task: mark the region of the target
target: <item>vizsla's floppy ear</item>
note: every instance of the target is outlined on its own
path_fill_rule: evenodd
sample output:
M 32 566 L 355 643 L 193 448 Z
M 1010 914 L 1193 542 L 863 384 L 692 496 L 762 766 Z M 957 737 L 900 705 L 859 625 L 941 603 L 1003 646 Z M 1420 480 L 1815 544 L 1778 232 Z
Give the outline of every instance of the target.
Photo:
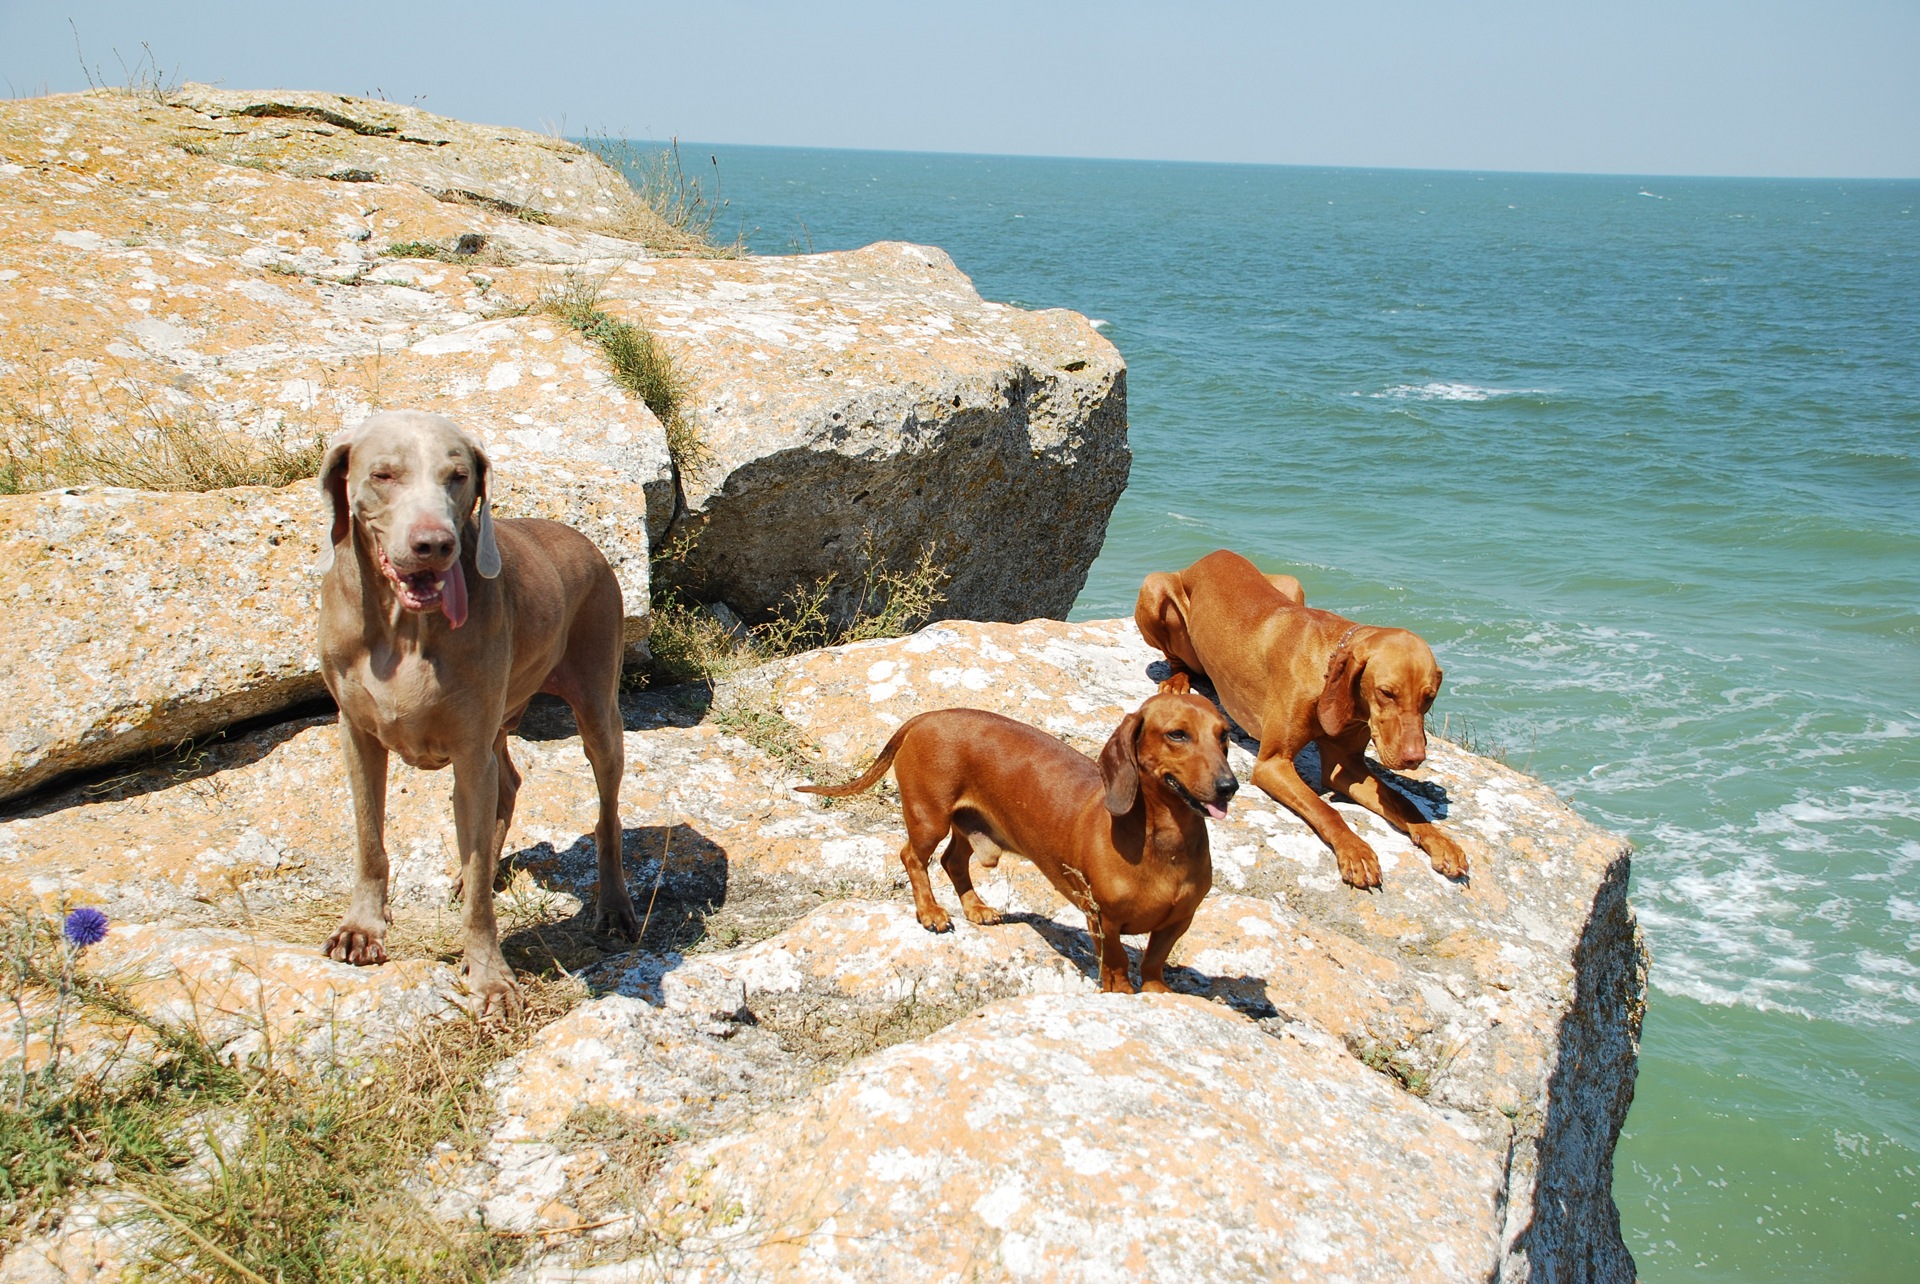
M 1335 735 L 1355 721 L 1359 683 L 1366 659 L 1358 653 L 1358 645 L 1339 649 L 1330 667 L 1323 690 L 1317 704 L 1318 721 L 1325 735 Z
M 1130 713 L 1118 726 L 1102 749 L 1098 762 L 1100 773 L 1106 788 L 1104 802 L 1108 811 L 1115 816 L 1125 816 L 1135 805 L 1139 789 L 1139 779 L 1136 745 L 1142 721 L 1138 713 Z
M 484 452 L 476 445 L 473 452 L 479 483 L 479 495 L 477 507 L 477 538 L 474 567 L 483 578 L 490 579 L 498 577 L 502 566 L 497 544 L 491 512 L 491 483 L 492 473 L 490 462 Z
M 320 487 L 331 499 L 331 527 L 317 563 L 317 569 L 323 574 L 330 570 L 335 560 L 335 548 L 348 535 L 350 512 L 346 489 L 350 449 L 354 433 L 350 430 L 335 436 L 325 457 L 319 473 Z

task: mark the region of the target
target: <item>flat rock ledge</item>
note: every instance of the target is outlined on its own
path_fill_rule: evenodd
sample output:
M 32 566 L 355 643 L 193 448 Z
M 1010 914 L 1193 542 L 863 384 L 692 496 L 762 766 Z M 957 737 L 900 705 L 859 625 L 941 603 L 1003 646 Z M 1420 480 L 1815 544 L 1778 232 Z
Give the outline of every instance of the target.
M 494 1122 L 478 1149 L 424 1155 L 413 1192 L 440 1216 L 521 1232 L 538 1245 L 515 1278 L 550 1280 L 705 1279 L 1241 1279 L 1628 1280 L 1634 1276 L 1610 1195 L 1612 1149 L 1632 1094 L 1647 961 L 1627 898 L 1628 846 L 1580 819 L 1538 782 L 1437 740 L 1427 766 L 1398 782 L 1472 846 L 1472 877 L 1455 884 L 1368 813 L 1337 803 L 1382 855 L 1384 888 L 1354 893 L 1302 822 L 1250 789 L 1212 829 L 1217 884 L 1168 968 L 1174 996 L 1099 995 L 1083 920 L 1025 862 L 1010 856 L 978 883 L 1007 921 L 935 936 L 918 928 L 897 862 L 899 820 L 884 798 L 830 806 L 794 791 L 795 772 L 662 695 L 629 702 L 624 806 L 628 875 L 675 943 L 603 958 L 583 973 L 593 993 L 491 1076 Z M 0 896 L 104 904 L 116 919 L 99 965 L 133 970 L 143 1004 L 178 1015 L 189 996 L 215 1000 L 220 1037 L 241 1056 L 270 1044 L 318 1064 L 379 1057 L 392 1031 L 457 1013 L 455 978 L 432 958 L 449 880 L 447 780 L 395 768 L 390 823 L 396 882 L 395 964 L 355 971 L 313 952 L 348 883 L 351 819 L 331 722 L 308 719 L 221 744 L 190 772 L 163 769 L 41 800 L 0 827 Z M 903 639 L 811 652 L 721 690 L 715 710 L 778 711 L 814 741 L 821 777 L 858 767 L 903 718 L 958 703 L 1020 716 L 1090 748 L 1155 687 L 1154 657 L 1126 621 L 1013 625 L 948 622 Z M 578 921 L 593 878 L 591 778 L 569 725 L 532 717 L 513 750 L 527 777 L 510 846 L 519 872 L 501 903 L 509 941 Z M 142 1224 L 104 1188 L 0 1264 L 0 1279 L 113 1278 L 140 1255 Z M 670 1138 L 663 1161 L 635 1177 L 625 1132 L 607 1121 Z M 355 1040 L 342 1044 L 324 1013 L 355 1012 Z
M 778 259 L 691 258 L 610 167 L 576 145 L 520 131 L 465 124 L 392 104 L 315 93 L 248 93 L 191 86 L 164 101 L 108 91 L 0 102 L 0 471 L 11 489 L 50 484 L 33 463 L 56 452 L 112 456 L 124 484 L 160 488 L 153 469 L 195 441 L 250 455 L 308 447 L 381 408 L 422 407 L 450 414 L 479 436 L 497 466 L 498 511 L 568 521 L 596 539 L 621 581 L 631 643 L 649 632 L 649 553 L 672 535 L 683 594 L 764 620 L 792 588 L 830 579 L 829 607 L 842 616 L 869 575 L 908 570 L 927 549 L 948 575 L 946 613 L 995 620 L 1066 614 L 1127 478 L 1124 363 L 1084 317 L 986 304 L 942 251 L 905 245 Z M 0 650 L 0 800 L 297 704 L 321 693 L 312 623 L 324 512 L 312 482 L 184 494 L 83 485 L 0 496 Z M 682 375 L 678 418 L 699 445 L 676 463 L 659 417 L 618 382 L 601 348 L 541 306 L 562 294 L 649 328 Z

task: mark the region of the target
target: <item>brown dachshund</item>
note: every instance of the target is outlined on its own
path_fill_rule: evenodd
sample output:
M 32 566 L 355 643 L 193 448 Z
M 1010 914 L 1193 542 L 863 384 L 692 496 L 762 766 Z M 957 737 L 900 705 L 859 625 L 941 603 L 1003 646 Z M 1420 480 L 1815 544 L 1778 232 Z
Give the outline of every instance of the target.
M 1426 758 L 1424 720 L 1444 677 L 1427 643 L 1407 630 L 1358 625 L 1332 613 L 1307 607 L 1297 579 L 1264 575 L 1243 557 L 1221 549 L 1180 572 L 1147 575 L 1137 601 L 1135 620 L 1144 639 L 1164 653 L 1173 672 L 1162 691 L 1186 691 L 1191 676 L 1209 679 L 1227 712 L 1261 744 L 1251 782 L 1298 815 L 1333 849 L 1343 880 L 1358 888 L 1378 887 L 1381 875 L 1376 854 L 1296 772 L 1293 757 L 1310 741 L 1318 742 L 1326 785 L 1386 819 L 1428 855 L 1435 870 L 1451 878 L 1466 875 L 1466 852 L 1407 799 L 1369 772 L 1363 755 L 1370 738 L 1383 765 L 1392 770 L 1416 767 Z
M 1207 817 L 1223 817 L 1238 784 L 1226 761 L 1228 725 L 1209 701 L 1186 694 L 1158 694 L 1125 718 L 1103 747 L 1098 763 L 1036 728 L 991 712 L 955 708 L 917 715 L 898 728 L 867 772 L 845 786 L 803 786 L 803 791 L 839 798 L 866 790 L 894 767 L 908 836 L 900 854 L 912 886 L 919 923 L 931 931 L 949 931 L 951 918 L 934 900 L 926 866 L 943 837 L 951 835 L 941 860 L 970 922 L 989 925 L 1001 919 L 974 891 L 968 862 L 974 854 L 991 866 L 1004 849 L 1031 860 L 1066 898 L 1084 912 L 1099 949 L 1102 991 L 1133 992 L 1122 934 L 1149 934 L 1141 966 L 1141 989 L 1165 992 L 1164 962 L 1212 885 Z
M 331 446 L 319 476 L 332 508 L 331 534 L 323 555 L 318 641 L 324 678 L 340 709 L 341 742 L 357 820 L 357 875 L 348 909 L 323 948 L 331 959 L 363 965 L 386 961 L 384 941 L 391 918 L 384 830 L 389 754 L 423 770 L 454 769 L 453 808 L 461 871 L 454 893 L 465 900 L 465 973 L 483 1009 L 516 1007 L 521 999 L 499 945 L 492 884 L 522 777 L 509 757 L 508 739 L 536 692 L 556 693 L 573 708 L 597 786 L 598 925 L 633 938 L 638 927 L 622 874 L 618 794 L 625 754 L 618 688 L 624 643 L 620 588 L 606 560 L 586 536 L 557 522 L 491 518 L 491 465 L 478 444 L 443 416 L 410 411 L 376 413 Z

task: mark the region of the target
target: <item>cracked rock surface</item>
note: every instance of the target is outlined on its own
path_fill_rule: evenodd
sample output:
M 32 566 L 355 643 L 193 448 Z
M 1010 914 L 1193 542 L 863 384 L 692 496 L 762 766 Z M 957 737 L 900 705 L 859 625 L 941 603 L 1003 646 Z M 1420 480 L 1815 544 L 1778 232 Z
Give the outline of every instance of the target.
M 900 822 L 887 793 L 828 807 L 792 785 L 851 772 L 911 713 L 957 703 L 1001 710 L 1092 748 L 1155 687 L 1154 657 L 1127 622 L 984 624 L 947 621 L 907 638 L 811 652 L 744 678 L 718 698 L 778 711 L 814 741 L 819 761 L 806 778 L 714 724 L 680 692 L 629 699 L 622 803 L 628 879 L 652 924 L 642 949 L 609 952 L 582 973 L 592 993 L 486 1081 L 494 1115 L 477 1148 L 424 1156 L 412 1192 L 439 1216 L 504 1228 L 538 1243 L 519 1274 L 528 1279 L 1164 1279 L 1631 1279 L 1609 1191 L 1612 1148 L 1632 1093 L 1646 960 L 1626 897 L 1627 845 L 1583 821 L 1536 781 L 1437 740 L 1425 768 L 1397 781 L 1472 846 L 1472 877 L 1453 883 L 1359 808 L 1336 804 L 1381 853 L 1386 885 L 1374 894 L 1347 890 L 1304 823 L 1250 789 L 1210 828 L 1217 882 L 1167 969 L 1173 996 L 1099 995 L 1084 921 L 1018 856 L 975 876 L 1005 922 L 934 935 L 918 928 L 897 862 Z M 460 997 L 432 945 L 450 874 L 448 779 L 395 767 L 389 830 L 395 868 L 394 964 L 356 971 L 317 957 L 350 878 L 351 815 L 331 723 L 307 720 L 237 738 L 198 763 L 50 796 L 0 825 L 0 896 L 103 903 L 115 915 L 114 948 L 152 974 L 148 1003 L 177 1013 L 186 978 L 229 996 L 224 1010 L 281 1012 L 273 1037 L 302 1056 L 379 1056 L 383 1029 L 453 1017 Z M 519 873 L 501 905 L 509 938 L 563 929 L 591 911 L 593 782 L 567 719 L 542 712 L 513 743 L 526 778 L 509 847 Z M 54 1263 L 127 1262 L 138 1231 L 104 1198 L 9 1254 L 1 1278 L 61 1278 Z M 363 1043 L 326 1044 L 315 1013 L 365 1013 Z

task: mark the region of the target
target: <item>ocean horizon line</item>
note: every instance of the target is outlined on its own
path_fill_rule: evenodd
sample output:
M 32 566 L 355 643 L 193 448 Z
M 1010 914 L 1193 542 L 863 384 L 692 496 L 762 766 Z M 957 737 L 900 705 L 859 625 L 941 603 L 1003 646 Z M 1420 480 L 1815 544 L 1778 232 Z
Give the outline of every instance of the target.
M 1832 184 L 1837 183 L 1869 183 L 1881 185 L 1920 184 L 1920 176 L 1833 175 L 1697 174 L 1683 172 L 1476 168 L 1374 164 L 1333 164 L 1305 162 L 1237 161 L 1151 157 L 1076 156 L 1061 154 L 863 147 L 622 136 L 606 133 L 595 135 L 566 134 L 566 139 L 591 149 L 596 141 L 665 148 L 677 144 L 682 150 L 747 149 L 801 153 L 813 152 L 891 157 L 934 157 L 950 160 L 1047 161 L 1097 165 L 1137 165 L 1229 170 L 1292 170 L 1317 173 L 1612 179 L 1642 181 L 1674 181 Z

